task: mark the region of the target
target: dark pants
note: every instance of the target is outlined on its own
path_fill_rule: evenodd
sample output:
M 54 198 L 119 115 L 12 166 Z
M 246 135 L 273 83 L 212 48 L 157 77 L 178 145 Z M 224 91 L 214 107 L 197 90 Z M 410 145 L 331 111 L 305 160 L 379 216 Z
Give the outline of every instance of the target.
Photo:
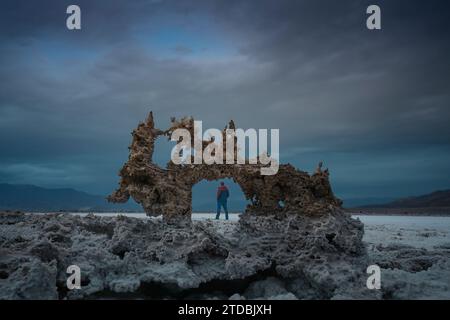
M 216 219 L 219 219 L 220 214 L 221 210 L 221 207 L 223 207 L 225 214 L 226 220 L 228 220 L 228 216 L 227 203 L 226 201 L 217 201 L 217 210 Z

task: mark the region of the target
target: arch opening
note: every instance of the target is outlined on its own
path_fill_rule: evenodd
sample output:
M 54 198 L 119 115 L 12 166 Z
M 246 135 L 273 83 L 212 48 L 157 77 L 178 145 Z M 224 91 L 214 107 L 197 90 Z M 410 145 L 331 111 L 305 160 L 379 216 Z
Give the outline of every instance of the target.
M 171 151 L 176 144 L 176 142 L 172 141 L 169 140 L 164 137 L 159 137 L 155 140 L 154 147 L 154 151 L 152 159 L 150 161 L 157 165 L 161 168 L 166 168 L 167 164 L 171 161 Z
M 192 213 L 191 218 L 192 220 L 215 219 L 217 208 L 217 202 L 216 193 L 221 181 L 223 182 L 229 191 L 229 197 L 227 200 L 227 207 L 229 214 L 229 220 L 234 221 L 239 220 L 240 215 L 245 212 L 246 206 L 250 203 L 246 199 L 244 193 L 239 184 L 235 182 L 232 178 L 225 178 L 221 179 L 217 179 L 211 180 L 203 179 L 197 183 L 192 188 Z M 224 208 L 221 208 L 220 220 L 226 219 L 225 218 Z

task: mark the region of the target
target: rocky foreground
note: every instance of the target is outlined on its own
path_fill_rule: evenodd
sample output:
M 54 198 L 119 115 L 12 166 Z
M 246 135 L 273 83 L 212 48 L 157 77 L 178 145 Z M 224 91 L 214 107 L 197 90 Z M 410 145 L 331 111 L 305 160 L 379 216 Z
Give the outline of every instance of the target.
M 305 218 L 299 215 L 273 216 L 242 216 L 239 222 L 211 221 L 195 221 L 184 227 L 167 224 L 160 219 L 142 219 L 123 217 L 102 217 L 91 215 L 84 217 L 65 214 L 34 215 L 19 213 L 0 214 L 0 299 L 116 299 L 120 298 L 141 299 L 372 299 L 449 298 L 450 248 L 421 249 L 400 245 L 363 245 L 363 224 L 337 209 L 332 215 Z M 382 290 L 367 290 L 366 267 L 374 262 L 382 267 Z M 81 268 L 81 290 L 67 290 L 67 266 L 76 264 Z
M 417 217 L 403 216 L 391 217 L 387 216 L 379 218 L 365 216 L 361 217 L 365 224 L 365 234 L 363 239 L 366 245 L 371 263 L 379 265 L 382 269 L 382 291 L 384 299 L 450 299 L 450 218 L 436 217 Z
M 125 217 L 100 217 L 92 215 L 82 217 L 64 214 L 35 215 L 19 213 L 0 214 L 0 299 L 81 299 L 112 298 L 191 298 L 206 299 L 210 298 L 283 299 L 314 299 L 378 297 L 365 288 L 365 269 L 368 263 L 365 249 L 362 245 L 363 225 L 338 209 L 333 214 L 306 218 L 300 215 L 272 216 L 245 216 L 227 232 L 227 224 L 222 221 L 196 221 L 187 226 L 170 225 L 159 219 L 144 220 Z M 71 265 L 78 265 L 81 269 L 81 290 L 68 290 L 66 284 L 67 277 L 66 268 Z

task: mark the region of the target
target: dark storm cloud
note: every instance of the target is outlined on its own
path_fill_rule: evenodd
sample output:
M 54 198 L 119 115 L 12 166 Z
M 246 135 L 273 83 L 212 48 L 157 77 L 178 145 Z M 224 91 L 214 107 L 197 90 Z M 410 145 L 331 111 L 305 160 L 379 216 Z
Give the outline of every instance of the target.
M 0 126 L 1 162 L 0 178 L 5 181 L 77 186 L 92 191 L 107 192 L 116 182 L 115 173 L 126 158 L 130 130 L 153 109 L 162 128 L 167 124 L 170 116 L 192 115 L 204 121 L 207 127 L 222 127 L 228 119 L 234 118 L 240 127 L 281 128 L 281 161 L 289 161 L 311 170 L 317 161 L 324 159 L 331 168 L 337 190 L 348 197 L 361 191 L 366 195 L 415 193 L 448 186 L 450 151 L 450 77 L 449 48 L 450 23 L 448 1 L 376 1 L 382 8 L 382 31 L 368 31 L 365 27 L 367 1 L 38 1 L 3 1 L 0 16 Z M 76 2 L 82 9 L 82 32 L 70 32 L 65 29 L 65 7 Z M 161 146 L 165 155 L 169 147 Z
M 236 15 L 233 25 L 239 27 L 245 25 L 251 31 L 243 38 L 252 39 L 243 46 L 243 52 L 253 58 L 271 65 L 273 69 L 269 79 L 264 79 L 267 91 L 277 96 L 275 101 L 268 100 L 267 109 L 282 115 L 282 124 L 297 119 L 305 127 L 305 135 L 310 139 L 311 130 L 321 139 L 332 134 L 339 148 L 361 144 L 385 148 L 387 144 L 403 142 L 409 144 L 448 143 L 450 135 L 446 124 L 449 117 L 450 68 L 446 60 L 449 50 L 449 42 L 445 40 L 449 33 L 448 6 L 444 2 L 429 4 L 408 1 L 382 2 L 384 30 L 374 34 L 363 28 L 365 16 L 356 13 L 365 11 L 368 2 L 304 2 L 296 1 L 284 6 L 271 2 L 270 8 L 264 7 L 248 8 L 245 14 Z M 292 125 L 291 137 L 297 138 L 294 133 L 300 130 Z

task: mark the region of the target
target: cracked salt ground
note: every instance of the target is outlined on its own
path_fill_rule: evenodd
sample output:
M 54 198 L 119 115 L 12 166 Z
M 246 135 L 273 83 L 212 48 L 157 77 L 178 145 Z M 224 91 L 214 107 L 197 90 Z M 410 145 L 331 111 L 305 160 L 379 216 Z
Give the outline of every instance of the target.
M 342 201 L 336 198 L 330 185 L 328 169 L 323 170 L 321 161 L 313 174 L 297 169 L 290 164 L 279 164 L 277 175 L 262 175 L 265 164 L 238 163 L 232 166 L 225 164 L 176 164 L 170 161 L 164 169 L 153 162 L 155 139 L 171 136 L 173 132 L 183 128 L 194 138 L 195 121 L 191 116 L 178 120 L 172 117 L 170 127 L 165 130 L 157 129 L 151 112 L 146 120 L 138 125 L 132 133 L 129 158 L 120 171 L 119 188 L 107 198 L 113 202 L 125 202 L 132 198 L 141 205 L 148 217 L 163 217 L 155 219 L 139 219 L 121 216 L 111 217 L 52 215 L 7 217 L 7 220 L 22 219 L 30 224 L 46 226 L 36 230 L 36 238 L 29 243 L 33 250 L 27 253 L 32 261 L 39 260 L 56 273 L 57 282 L 62 283 L 64 264 L 76 259 L 85 273 L 85 288 L 76 292 L 65 292 L 61 287 L 58 293 L 60 298 L 76 298 L 103 297 L 111 294 L 144 294 L 149 298 L 180 298 L 196 296 L 200 298 L 229 297 L 237 293 L 247 298 L 273 298 L 279 295 L 279 291 L 268 290 L 248 293 L 251 287 L 273 287 L 274 281 L 288 294 L 297 298 L 322 299 L 353 297 L 378 297 L 380 293 L 363 290 L 368 257 L 362 241 L 364 225 L 342 210 Z M 241 188 L 249 203 L 237 222 L 205 219 L 192 220 L 192 188 L 202 180 L 209 181 L 231 177 Z M 18 262 L 15 257 L 21 249 L 14 240 L 6 240 L 6 247 L 11 253 L 5 263 L 6 283 L 14 277 Z M 212 148 L 222 148 L 228 144 L 219 140 L 203 140 L 200 146 L 203 153 Z M 238 138 L 230 136 L 234 146 L 220 151 L 238 161 L 237 145 Z M 223 131 L 223 141 L 228 129 L 233 130 L 237 127 L 231 120 Z M 65 220 L 64 233 L 58 233 L 60 220 Z M 6 289 L 4 294 L 25 294 Z M 56 261 L 56 266 L 47 264 Z M 53 280 L 48 279 L 50 288 Z
M 353 216 L 359 218 L 365 225 L 364 241 L 370 244 L 382 244 L 386 245 L 390 244 L 405 245 L 421 248 L 433 249 L 435 247 L 446 246 L 450 246 L 450 217 L 431 217 L 409 216 Z
M 365 225 L 365 234 L 363 239 L 367 243 L 369 256 L 372 263 L 377 264 L 382 268 L 382 286 L 383 298 L 388 299 L 450 299 L 450 217 L 387 216 L 359 216 Z
M 450 219 L 427 217 L 429 221 L 422 230 L 411 226 L 418 217 L 400 217 L 396 223 L 382 222 L 383 217 L 359 217 L 366 223 L 364 239 L 368 249 L 368 259 L 340 259 L 331 252 L 322 249 L 290 263 L 288 258 L 302 252 L 295 244 L 308 243 L 304 238 L 283 243 L 268 227 L 280 223 L 269 217 L 248 223 L 273 233 L 258 240 L 258 232 L 250 237 L 240 235 L 241 221 L 208 220 L 206 215 L 194 216 L 193 230 L 165 226 L 160 218 L 137 219 L 113 214 L 80 216 L 63 214 L 43 215 L 2 214 L 0 226 L 0 296 L 5 299 L 41 298 L 46 299 L 114 298 L 275 299 L 303 299 L 326 298 L 450 299 L 450 242 L 444 228 L 449 228 Z M 359 282 L 355 269 L 369 264 L 376 263 L 382 267 L 382 289 L 378 297 L 364 288 L 364 281 Z M 64 266 L 72 262 L 78 263 L 82 270 L 82 290 L 69 292 L 64 286 L 66 277 Z M 424 237 L 436 246 L 416 247 L 407 244 L 413 237 Z M 303 276 L 295 272 L 295 264 L 303 259 L 309 261 L 302 266 Z M 293 223 L 295 234 L 314 229 Z M 398 232 L 410 234 L 400 240 L 391 235 Z M 315 232 L 327 225 L 323 220 Z M 271 245 L 275 238 L 279 239 L 276 246 Z M 241 248 L 238 253 L 233 251 L 234 246 Z M 339 229 L 339 223 L 332 228 Z
M 0 299 L 59 299 L 120 298 L 181 299 L 186 298 L 205 299 L 237 297 L 269 299 L 289 298 L 306 299 L 323 299 L 353 297 L 377 297 L 377 293 L 364 290 L 364 270 L 368 262 L 364 249 L 361 245 L 362 225 L 340 210 L 336 210 L 328 214 L 315 217 L 271 215 L 260 216 L 244 215 L 236 222 L 231 221 L 199 220 L 185 226 L 168 224 L 161 219 L 139 219 L 125 216 L 109 217 L 91 215 L 52 214 L 42 215 L 15 213 L 0 213 Z M 81 272 L 82 290 L 66 290 L 66 267 L 73 264 L 79 265 Z

